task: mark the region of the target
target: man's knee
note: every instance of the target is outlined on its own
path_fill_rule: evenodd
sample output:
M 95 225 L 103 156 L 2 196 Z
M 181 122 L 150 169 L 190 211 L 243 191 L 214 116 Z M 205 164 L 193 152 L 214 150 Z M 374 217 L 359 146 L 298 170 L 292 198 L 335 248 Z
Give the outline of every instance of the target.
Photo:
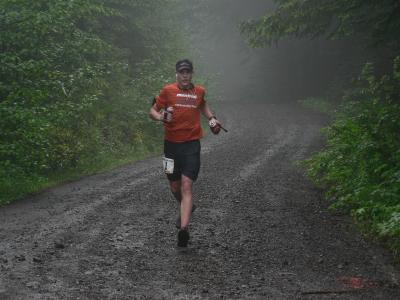
M 182 180 L 181 185 L 182 192 L 191 192 L 192 190 L 193 180 L 188 177 L 184 176 L 182 176 Z

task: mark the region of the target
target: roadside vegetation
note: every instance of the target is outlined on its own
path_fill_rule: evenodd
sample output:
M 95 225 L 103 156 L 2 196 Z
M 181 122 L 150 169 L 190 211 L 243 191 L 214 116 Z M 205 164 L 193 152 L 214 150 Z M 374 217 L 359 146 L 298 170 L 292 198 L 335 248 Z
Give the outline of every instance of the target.
M 153 97 L 165 83 L 173 80 L 171 69 L 177 59 L 184 55 L 180 45 L 180 34 L 174 21 L 179 1 L 167 0 L 76 0 L 72 1 L 56 0 L 49 1 L 3 0 L 0 4 L 0 206 L 23 196 L 59 182 L 96 172 L 149 155 L 160 150 L 162 131 L 160 125 L 149 120 L 148 111 Z
M 333 105 L 335 109 L 332 124 L 323 130 L 328 140 L 326 148 L 306 161 L 309 175 L 327 190 L 326 196 L 332 203 L 332 207 L 351 214 L 364 232 L 384 243 L 392 249 L 396 256 L 400 258 L 400 56 L 400 4 L 396 1 L 377 2 L 370 0 L 331 0 L 323 2 L 315 0 L 275 0 L 276 10 L 258 20 L 251 20 L 241 24 L 241 30 L 253 47 L 262 47 L 275 44 L 284 39 L 303 38 L 350 39 L 365 46 L 363 51 L 370 52 L 379 50 L 386 55 L 365 62 L 357 77 L 350 82 L 343 82 L 341 86 L 346 87 L 339 93 L 340 97 L 322 94 L 319 98 L 326 100 L 320 101 L 314 97 L 302 102 L 308 106 L 319 106 L 324 110 Z

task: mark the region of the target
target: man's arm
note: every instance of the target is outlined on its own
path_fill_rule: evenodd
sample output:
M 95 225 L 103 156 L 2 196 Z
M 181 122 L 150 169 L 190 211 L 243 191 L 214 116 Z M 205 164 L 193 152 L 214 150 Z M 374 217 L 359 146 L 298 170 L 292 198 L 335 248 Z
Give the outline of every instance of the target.
M 212 118 L 215 118 L 214 114 L 212 112 L 209 107 L 207 103 L 205 102 L 200 108 L 201 111 L 204 116 L 209 120 Z
M 152 119 L 158 121 L 163 121 L 164 117 L 163 119 L 163 115 L 164 114 L 160 113 L 160 108 L 159 110 L 156 104 L 154 104 L 151 108 L 149 114 Z

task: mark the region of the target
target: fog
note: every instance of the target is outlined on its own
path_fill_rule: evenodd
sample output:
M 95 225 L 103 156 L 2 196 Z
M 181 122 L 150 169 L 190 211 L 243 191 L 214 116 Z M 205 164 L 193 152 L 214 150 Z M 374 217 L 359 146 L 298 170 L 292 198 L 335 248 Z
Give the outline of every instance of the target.
M 331 93 L 336 83 L 348 82 L 354 74 L 349 70 L 357 70 L 362 60 L 357 58 L 358 49 L 348 41 L 304 40 L 285 40 L 274 46 L 258 49 L 251 49 L 239 32 L 238 26 L 242 21 L 259 17 L 274 9 L 272 1 L 253 0 L 249 1 L 239 0 L 233 1 L 220 0 L 216 1 L 202 1 L 208 3 L 208 7 L 195 12 L 194 17 L 187 19 L 192 35 L 192 44 L 195 54 L 193 58 L 197 72 L 202 75 L 218 74 L 218 80 L 224 101 L 244 101 L 291 102 L 308 97 Z

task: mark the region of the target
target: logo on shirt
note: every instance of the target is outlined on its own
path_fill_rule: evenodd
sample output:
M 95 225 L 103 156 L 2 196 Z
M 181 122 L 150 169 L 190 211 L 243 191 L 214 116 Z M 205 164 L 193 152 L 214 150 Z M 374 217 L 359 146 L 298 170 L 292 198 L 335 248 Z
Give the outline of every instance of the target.
M 179 93 L 175 96 L 179 97 L 188 98 L 197 99 L 197 95 L 195 94 L 183 94 Z
M 193 108 L 197 108 L 198 107 L 197 98 L 198 98 L 196 94 L 187 94 L 179 93 L 175 95 L 179 98 L 176 100 L 176 104 L 175 105 L 179 107 Z

